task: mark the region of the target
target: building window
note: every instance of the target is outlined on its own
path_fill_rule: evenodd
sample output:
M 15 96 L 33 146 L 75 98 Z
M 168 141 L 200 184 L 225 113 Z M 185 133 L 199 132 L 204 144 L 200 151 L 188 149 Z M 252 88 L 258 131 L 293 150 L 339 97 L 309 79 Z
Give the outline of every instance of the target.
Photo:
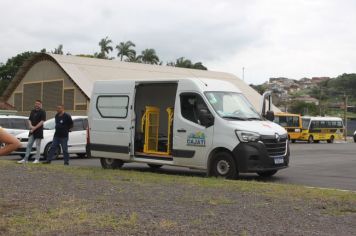
M 63 97 L 64 103 L 64 108 L 67 110 L 74 110 L 74 89 L 64 89 L 64 99 Z
M 43 82 L 43 94 L 42 98 L 43 102 L 43 109 L 51 111 L 55 111 L 58 105 L 63 103 L 63 81 L 61 80 L 59 81 Z
M 34 105 L 34 101 L 41 98 L 42 83 L 29 83 L 23 85 L 23 111 L 30 111 L 33 109 Z
M 14 96 L 14 105 L 17 110 L 17 111 L 21 111 L 23 110 L 22 103 L 22 93 L 15 93 Z

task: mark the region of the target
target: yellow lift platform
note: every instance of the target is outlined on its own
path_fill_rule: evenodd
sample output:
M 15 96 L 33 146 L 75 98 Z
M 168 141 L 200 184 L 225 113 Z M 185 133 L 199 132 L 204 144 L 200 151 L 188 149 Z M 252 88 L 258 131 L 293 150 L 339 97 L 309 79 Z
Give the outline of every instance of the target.
M 144 115 L 141 120 L 141 130 L 144 134 L 144 140 L 143 153 L 156 155 L 163 156 L 171 156 L 172 132 L 173 121 L 173 117 L 174 111 L 172 107 L 168 107 L 166 110 L 168 117 L 168 127 L 167 138 L 166 151 L 158 151 L 159 137 L 159 129 L 160 121 L 159 123 L 160 110 L 158 107 L 150 106 L 146 106 Z

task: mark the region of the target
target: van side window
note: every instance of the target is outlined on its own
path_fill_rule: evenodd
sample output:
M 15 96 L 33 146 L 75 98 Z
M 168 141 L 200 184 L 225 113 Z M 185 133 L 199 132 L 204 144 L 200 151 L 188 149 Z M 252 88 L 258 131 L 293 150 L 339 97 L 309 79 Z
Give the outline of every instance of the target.
M 180 95 L 181 107 L 181 113 L 184 118 L 192 122 L 196 123 L 200 125 L 204 125 L 203 122 L 200 117 L 200 114 L 202 110 L 210 114 L 210 112 L 206 104 L 200 95 L 192 93 L 185 93 Z
M 126 118 L 128 113 L 128 109 L 129 97 L 127 96 L 100 96 L 97 98 L 97 102 L 96 107 L 98 111 L 103 118 Z

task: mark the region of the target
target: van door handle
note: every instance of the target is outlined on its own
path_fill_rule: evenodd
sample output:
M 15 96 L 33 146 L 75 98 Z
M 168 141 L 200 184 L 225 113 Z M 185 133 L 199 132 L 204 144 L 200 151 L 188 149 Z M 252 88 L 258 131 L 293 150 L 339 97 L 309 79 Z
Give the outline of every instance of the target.
M 185 133 L 187 131 L 184 129 L 178 129 L 177 132 L 181 133 Z
M 124 130 L 124 127 L 120 126 L 119 126 L 115 129 L 120 130 Z

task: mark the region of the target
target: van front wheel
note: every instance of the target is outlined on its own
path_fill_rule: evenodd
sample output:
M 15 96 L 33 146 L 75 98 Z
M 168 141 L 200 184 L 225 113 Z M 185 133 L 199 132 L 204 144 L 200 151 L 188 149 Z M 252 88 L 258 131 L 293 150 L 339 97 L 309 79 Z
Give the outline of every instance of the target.
M 122 160 L 107 158 L 100 158 L 100 160 L 102 168 L 107 169 L 114 169 L 121 168 L 123 166 L 124 162 Z
M 225 152 L 221 152 L 216 154 L 215 155 L 212 164 L 212 170 L 211 172 L 213 176 L 226 178 L 227 179 L 235 179 L 238 177 L 238 173 L 236 164 L 230 153 Z
M 334 136 L 331 136 L 329 140 L 327 140 L 327 143 L 334 143 Z

